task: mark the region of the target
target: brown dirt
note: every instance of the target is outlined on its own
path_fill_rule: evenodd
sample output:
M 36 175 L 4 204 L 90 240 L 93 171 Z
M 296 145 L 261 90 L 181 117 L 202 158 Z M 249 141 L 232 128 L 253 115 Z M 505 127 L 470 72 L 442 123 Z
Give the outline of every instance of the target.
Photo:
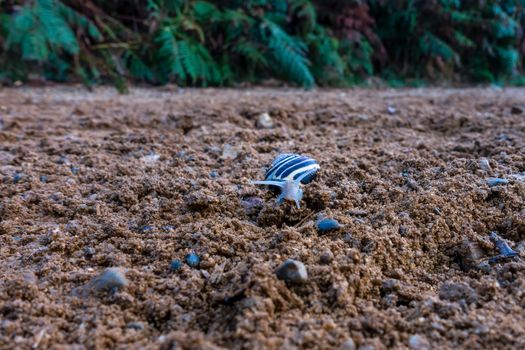
M 176 90 L 134 89 L 130 95 L 121 96 L 108 87 L 89 93 L 78 87 L 0 89 L 0 264 L 0 348 L 49 348 L 306 349 L 345 348 L 371 349 L 402 348 L 525 348 L 525 265 L 520 258 L 507 259 L 479 269 L 478 262 L 499 253 L 488 237 L 494 229 L 518 251 L 525 243 L 525 89 L 299 91 L 295 90 Z M 275 193 L 249 184 L 250 179 L 262 179 L 265 168 L 279 152 L 296 152 L 314 157 L 322 166 L 316 180 L 305 187 L 301 210 L 290 204 L 275 206 Z M 121 267 L 129 283 L 125 287 L 97 293 L 82 293 L 105 268 Z M 287 284 L 275 277 L 275 269 L 289 257 L 305 263 L 309 280 L 303 285 Z M 314 221 L 320 213 L 336 218 L 345 226 L 343 230 L 318 235 Z M 181 269 L 170 271 L 170 262 L 193 251 L 201 257 L 200 267 L 192 268 L 183 262 Z M 276 125 L 273 129 L 257 128 L 257 117 L 267 111 Z M 488 177 L 505 177 L 510 183 L 489 188 Z M 480 167 L 481 158 L 489 159 L 490 170 Z

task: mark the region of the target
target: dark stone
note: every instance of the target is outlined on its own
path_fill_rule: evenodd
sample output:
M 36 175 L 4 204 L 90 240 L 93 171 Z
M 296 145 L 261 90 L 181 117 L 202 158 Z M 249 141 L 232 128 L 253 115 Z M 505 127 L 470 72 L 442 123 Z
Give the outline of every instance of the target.
M 478 297 L 476 291 L 467 284 L 462 282 L 457 283 L 453 282 L 444 283 L 440 289 L 439 294 L 440 299 L 444 300 L 455 301 L 465 300 L 468 303 L 472 303 L 476 302 Z
M 276 271 L 276 275 L 278 279 L 283 280 L 294 283 L 301 283 L 306 282 L 308 277 L 306 268 L 303 263 L 292 259 L 287 259 L 283 264 L 278 267 Z
M 320 261 L 321 263 L 326 265 L 331 263 L 333 261 L 334 257 L 333 253 L 329 250 L 325 250 L 321 255 L 320 257 Z

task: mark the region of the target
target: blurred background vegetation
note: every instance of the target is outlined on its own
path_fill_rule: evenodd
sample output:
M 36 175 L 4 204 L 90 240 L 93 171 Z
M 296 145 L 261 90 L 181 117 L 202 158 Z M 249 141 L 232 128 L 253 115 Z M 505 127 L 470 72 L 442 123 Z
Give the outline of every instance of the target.
M 5 84 L 30 80 L 81 81 L 88 86 L 110 80 L 123 92 L 129 82 L 159 84 L 173 83 L 183 86 L 226 86 L 241 83 L 257 83 L 272 78 L 306 87 L 317 85 L 341 87 L 368 83 L 378 80 L 397 86 L 445 82 L 454 84 L 469 83 L 522 84 L 525 52 L 525 0 L 348 0 L 215 0 L 26 0 L 0 0 L 0 81 Z

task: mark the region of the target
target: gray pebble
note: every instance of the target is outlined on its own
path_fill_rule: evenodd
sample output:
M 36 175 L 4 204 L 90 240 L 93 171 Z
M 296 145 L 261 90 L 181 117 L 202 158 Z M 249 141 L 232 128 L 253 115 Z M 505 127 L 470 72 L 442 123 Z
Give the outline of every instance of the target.
M 223 149 L 222 156 L 221 154 L 221 159 L 226 160 L 232 160 L 236 158 L 237 158 L 238 154 L 239 153 L 237 148 L 229 144 L 226 144 Z
M 294 283 L 301 283 L 306 282 L 308 277 L 307 272 L 305 265 L 301 262 L 292 259 L 288 259 L 281 265 L 277 269 L 275 273 L 278 279 L 283 280 Z
M 384 293 L 396 292 L 400 290 L 401 286 L 401 282 L 399 280 L 391 278 L 384 280 L 381 287 L 381 291 Z
M 342 343 L 340 347 L 340 350 L 355 350 L 356 348 L 356 346 L 354 340 L 351 338 L 349 338 Z
M 257 122 L 257 127 L 260 128 L 272 128 L 274 125 L 272 118 L 270 117 L 268 113 L 261 113 L 263 114 L 259 115 Z
M 480 169 L 486 172 L 489 172 L 491 169 L 491 167 L 488 159 L 486 158 L 481 158 L 479 161 L 479 165 Z
M 363 244 L 362 251 L 365 253 L 372 253 L 376 248 L 377 244 L 375 241 L 371 240 Z
M 363 344 L 365 345 L 361 345 L 358 349 L 359 350 L 374 350 L 376 349 L 375 346 L 374 346 L 370 344 Z
M 409 340 L 409 345 L 410 349 L 417 350 L 426 350 L 430 349 L 430 345 L 427 339 L 420 335 L 415 334 L 417 335 L 412 335 Z
M 419 187 L 417 182 L 413 179 L 409 178 L 407 178 L 405 184 L 406 182 L 407 187 L 413 190 L 418 190 Z
M 132 329 L 137 330 L 139 331 L 144 329 L 145 328 L 143 323 L 139 322 L 129 322 L 126 327 Z
M 84 253 L 87 257 L 91 257 L 91 256 L 95 255 L 96 252 L 94 248 L 92 247 L 85 247 L 84 249 Z
M 113 291 L 118 290 L 129 284 L 125 276 L 122 268 L 116 267 L 106 269 L 101 275 L 100 275 L 91 280 L 86 287 L 88 288 L 86 290 L 89 294 L 89 291 L 96 291 L 94 292 L 103 291 Z
M 477 292 L 467 284 L 461 282 L 457 283 L 453 282 L 444 283 L 440 289 L 439 294 L 440 299 L 444 300 L 455 301 L 465 300 L 468 303 L 473 303 L 477 301 Z
M 320 262 L 323 264 L 329 264 L 333 261 L 334 257 L 333 253 L 329 250 L 325 250 L 321 255 L 320 258 Z
M 242 200 L 241 203 L 247 215 L 256 215 L 264 206 L 264 202 L 261 198 L 257 197 L 249 197 L 247 198 Z
M 397 110 L 393 105 L 392 107 L 391 105 L 387 107 L 387 110 L 388 114 L 392 115 L 396 113 L 397 111 Z

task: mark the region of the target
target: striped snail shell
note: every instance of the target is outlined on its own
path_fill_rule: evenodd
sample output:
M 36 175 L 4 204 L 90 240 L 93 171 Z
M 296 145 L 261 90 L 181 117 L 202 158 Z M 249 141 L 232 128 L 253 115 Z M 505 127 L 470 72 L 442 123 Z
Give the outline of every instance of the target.
M 252 181 L 252 184 L 269 185 L 281 188 L 281 193 L 276 202 L 281 203 L 285 200 L 290 200 L 295 202 L 299 209 L 303 193 L 301 188 L 301 184 L 307 184 L 312 181 L 320 167 L 316 160 L 305 156 L 294 154 L 282 154 L 276 157 L 265 174 L 265 180 L 261 181 Z

